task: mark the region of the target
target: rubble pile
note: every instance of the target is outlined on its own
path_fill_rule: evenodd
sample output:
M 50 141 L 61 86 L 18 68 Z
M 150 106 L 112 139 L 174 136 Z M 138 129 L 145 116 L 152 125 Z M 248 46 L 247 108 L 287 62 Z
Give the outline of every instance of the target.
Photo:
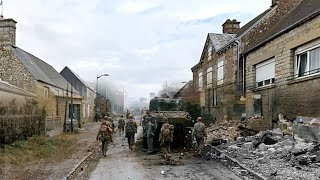
M 212 141 L 217 142 L 217 146 L 218 144 L 219 146 L 220 142 L 233 142 L 239 135 L 240 137 L 240 132 L 238 126 L 239 126 L 239 122 L 237 121 L 221 121 L 223 122 L 218 122 L 214 124 L 211 124 L 207 129 L 207 130 L 208 135 L 207 142 L 210 142 L 213 146 Z
M 320 145 L 313 142 L 307 142 L 297 136 L 293 136 L 285 135 L 279 127 L 278 129 L 262 131 L 253 136 L 242 137 L 238 137 L 234 143 L 230 144 L 231 143 L 223 144 L 217 148 L 221 149 L 225 153 L 234 158 L 254 170 L 269 177 L 274 177 L 277 179 L 320 179 Z

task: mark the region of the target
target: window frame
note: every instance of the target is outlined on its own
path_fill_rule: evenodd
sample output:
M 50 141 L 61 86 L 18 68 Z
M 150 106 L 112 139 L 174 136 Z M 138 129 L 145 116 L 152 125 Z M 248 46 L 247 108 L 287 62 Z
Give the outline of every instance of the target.
M 260 88 L 274 85 L 275 83 L 275 76 L 276 76 L 275 74 L 276 70 L 275 72 L 276 67 L 275 63 L 275 58 L 273 58 L 275 57 L 271 58 L 262 62 L 258 63 L 259 64 L 254 65 L 255 71 L 255 86 L 256 88 Z M 268 65 L 272 63 L 274 63 L 274 77 L 268 78 L 270 79 L 265 79 L 261 81 L 258 82 L 257 79 L 257 69 Z
M 201 92 L 203 85 L 203 72 L 199 72 L 198 75 L 198 83 L 199 89 Z
M 45 98 L 49 98 L 49 87 L 45 86 L 44 87 L 44 96 Z
M 294 55 L 294 78 L 298 79 L 303 78 L 320 74 L 320 68 L 314 70 L 312 70 L 317 72 L 312 73 L 310 71 L 310 63 L 311 59 L 310 53 L 312 50 L 319 49 L 320 52 L 320 43 L 318 44 L 309 46 L 309 47 L 304 48 L 302 47 L 297 50 Z M 301 75 L 299 71 L 300 71 L 300 67 L 301 63 L 300 62 L 301 60 L 301 56 L 305 54 L 307 54 L 307 58 L 306 69 Z M 317 60 L 320 61 L 320 59 Z
M 207 56 L 207 60 L 210 61 L 212 60 L 212 46 L 210 46 L 208 47 Z
M 221 85 L 223 84 L 224 74 L 224 61 L 222 60 L 218 62 L 217 65 L 217 85 Z M 221 78 L 219 77 L 219 73 L 221 73 Z
M 213 71 L 213 69 L 214 68 L 210 67 L 208 68 L 207 69 L 207 74 L 206 72 L 207 78 L 207 83 L 206 83 L 208 88 L 212 87 L 213 81 L 213 73 L 212 75 Z M 207 77 L 210 77 L 210 83 L 209 80 L 208 81 L 209 78 Z

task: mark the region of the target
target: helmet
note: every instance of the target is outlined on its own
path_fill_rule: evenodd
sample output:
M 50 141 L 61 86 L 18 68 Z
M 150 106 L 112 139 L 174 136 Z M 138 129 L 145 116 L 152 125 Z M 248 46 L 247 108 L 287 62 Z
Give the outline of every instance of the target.
M 197 122 L 202 121 L 202 119 L 203 118 L 199 117 L 197 118 Z
M 129 114 L 128 119 L 133 119 L 133 115 L 131 114 Z
M 106 125 L 107 124 L 106 121 L 102 121 L 102 125 Z

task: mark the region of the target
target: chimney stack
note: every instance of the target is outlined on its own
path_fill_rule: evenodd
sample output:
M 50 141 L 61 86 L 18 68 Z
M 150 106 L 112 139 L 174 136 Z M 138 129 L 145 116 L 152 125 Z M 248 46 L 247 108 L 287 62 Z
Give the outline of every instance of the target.
M 0 46 L 4 46 L 3 45 L 7 46 L 11 46 L 16 44 L 16 24 L 17 22 L 12 19 L 0 19 Z
M 231 20 L 229 19 L 228 18 L 222 26 L 223 26 L 223 33 L 232 34 L 237 34 L 239 32 L 240 28 L 240 22 L 239 22 L 235 19 Z

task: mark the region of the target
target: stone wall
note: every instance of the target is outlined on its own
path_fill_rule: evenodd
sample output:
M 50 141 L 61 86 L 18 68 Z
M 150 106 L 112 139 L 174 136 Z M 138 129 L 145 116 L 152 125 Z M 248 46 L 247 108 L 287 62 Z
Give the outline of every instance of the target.
M 304 77 L 299 79 L 293 79 L 294 69 L 294 54 L 297 47 L 313 41 L 320 38 L 320 18 L 319 16 L 313 19 L 268 43 L 259 49 L 249 54 L 247 58 L 246 70 L 247 90 L 254 91 L 253 93 L 262 95 L 262 100 L 263 118 L 269 123 L 278 116 L 279 113 L 291 118 L 298 116 L 320 117 L 320 113 L 319 109 L 320 105 L 320 98 L 319 94 L 320 90 L 320 75 L 316 75 L 308 77 Z M 275 85 L 262 89 L 255 89 L 254 85 L 255 83 L 255 65 L 272 57 L 274 57 L 276 66 L 275 73 Z M 249 118 L 252 113 L 251 109 L 252 104 L 247 103 L 247 114 Z M 251 96 L 249 91 L 248 91 L 246 97 L 248 102 Z
M 15 86 L 23 89 L 30 92 L 34 93 L 38 92 L 36 90 L 36 86 L 37 82 L 36 81 L 23 65 L 15 56 L 12 50 L 13 46 L 0 46 L 0 79 L 9 83 Z

